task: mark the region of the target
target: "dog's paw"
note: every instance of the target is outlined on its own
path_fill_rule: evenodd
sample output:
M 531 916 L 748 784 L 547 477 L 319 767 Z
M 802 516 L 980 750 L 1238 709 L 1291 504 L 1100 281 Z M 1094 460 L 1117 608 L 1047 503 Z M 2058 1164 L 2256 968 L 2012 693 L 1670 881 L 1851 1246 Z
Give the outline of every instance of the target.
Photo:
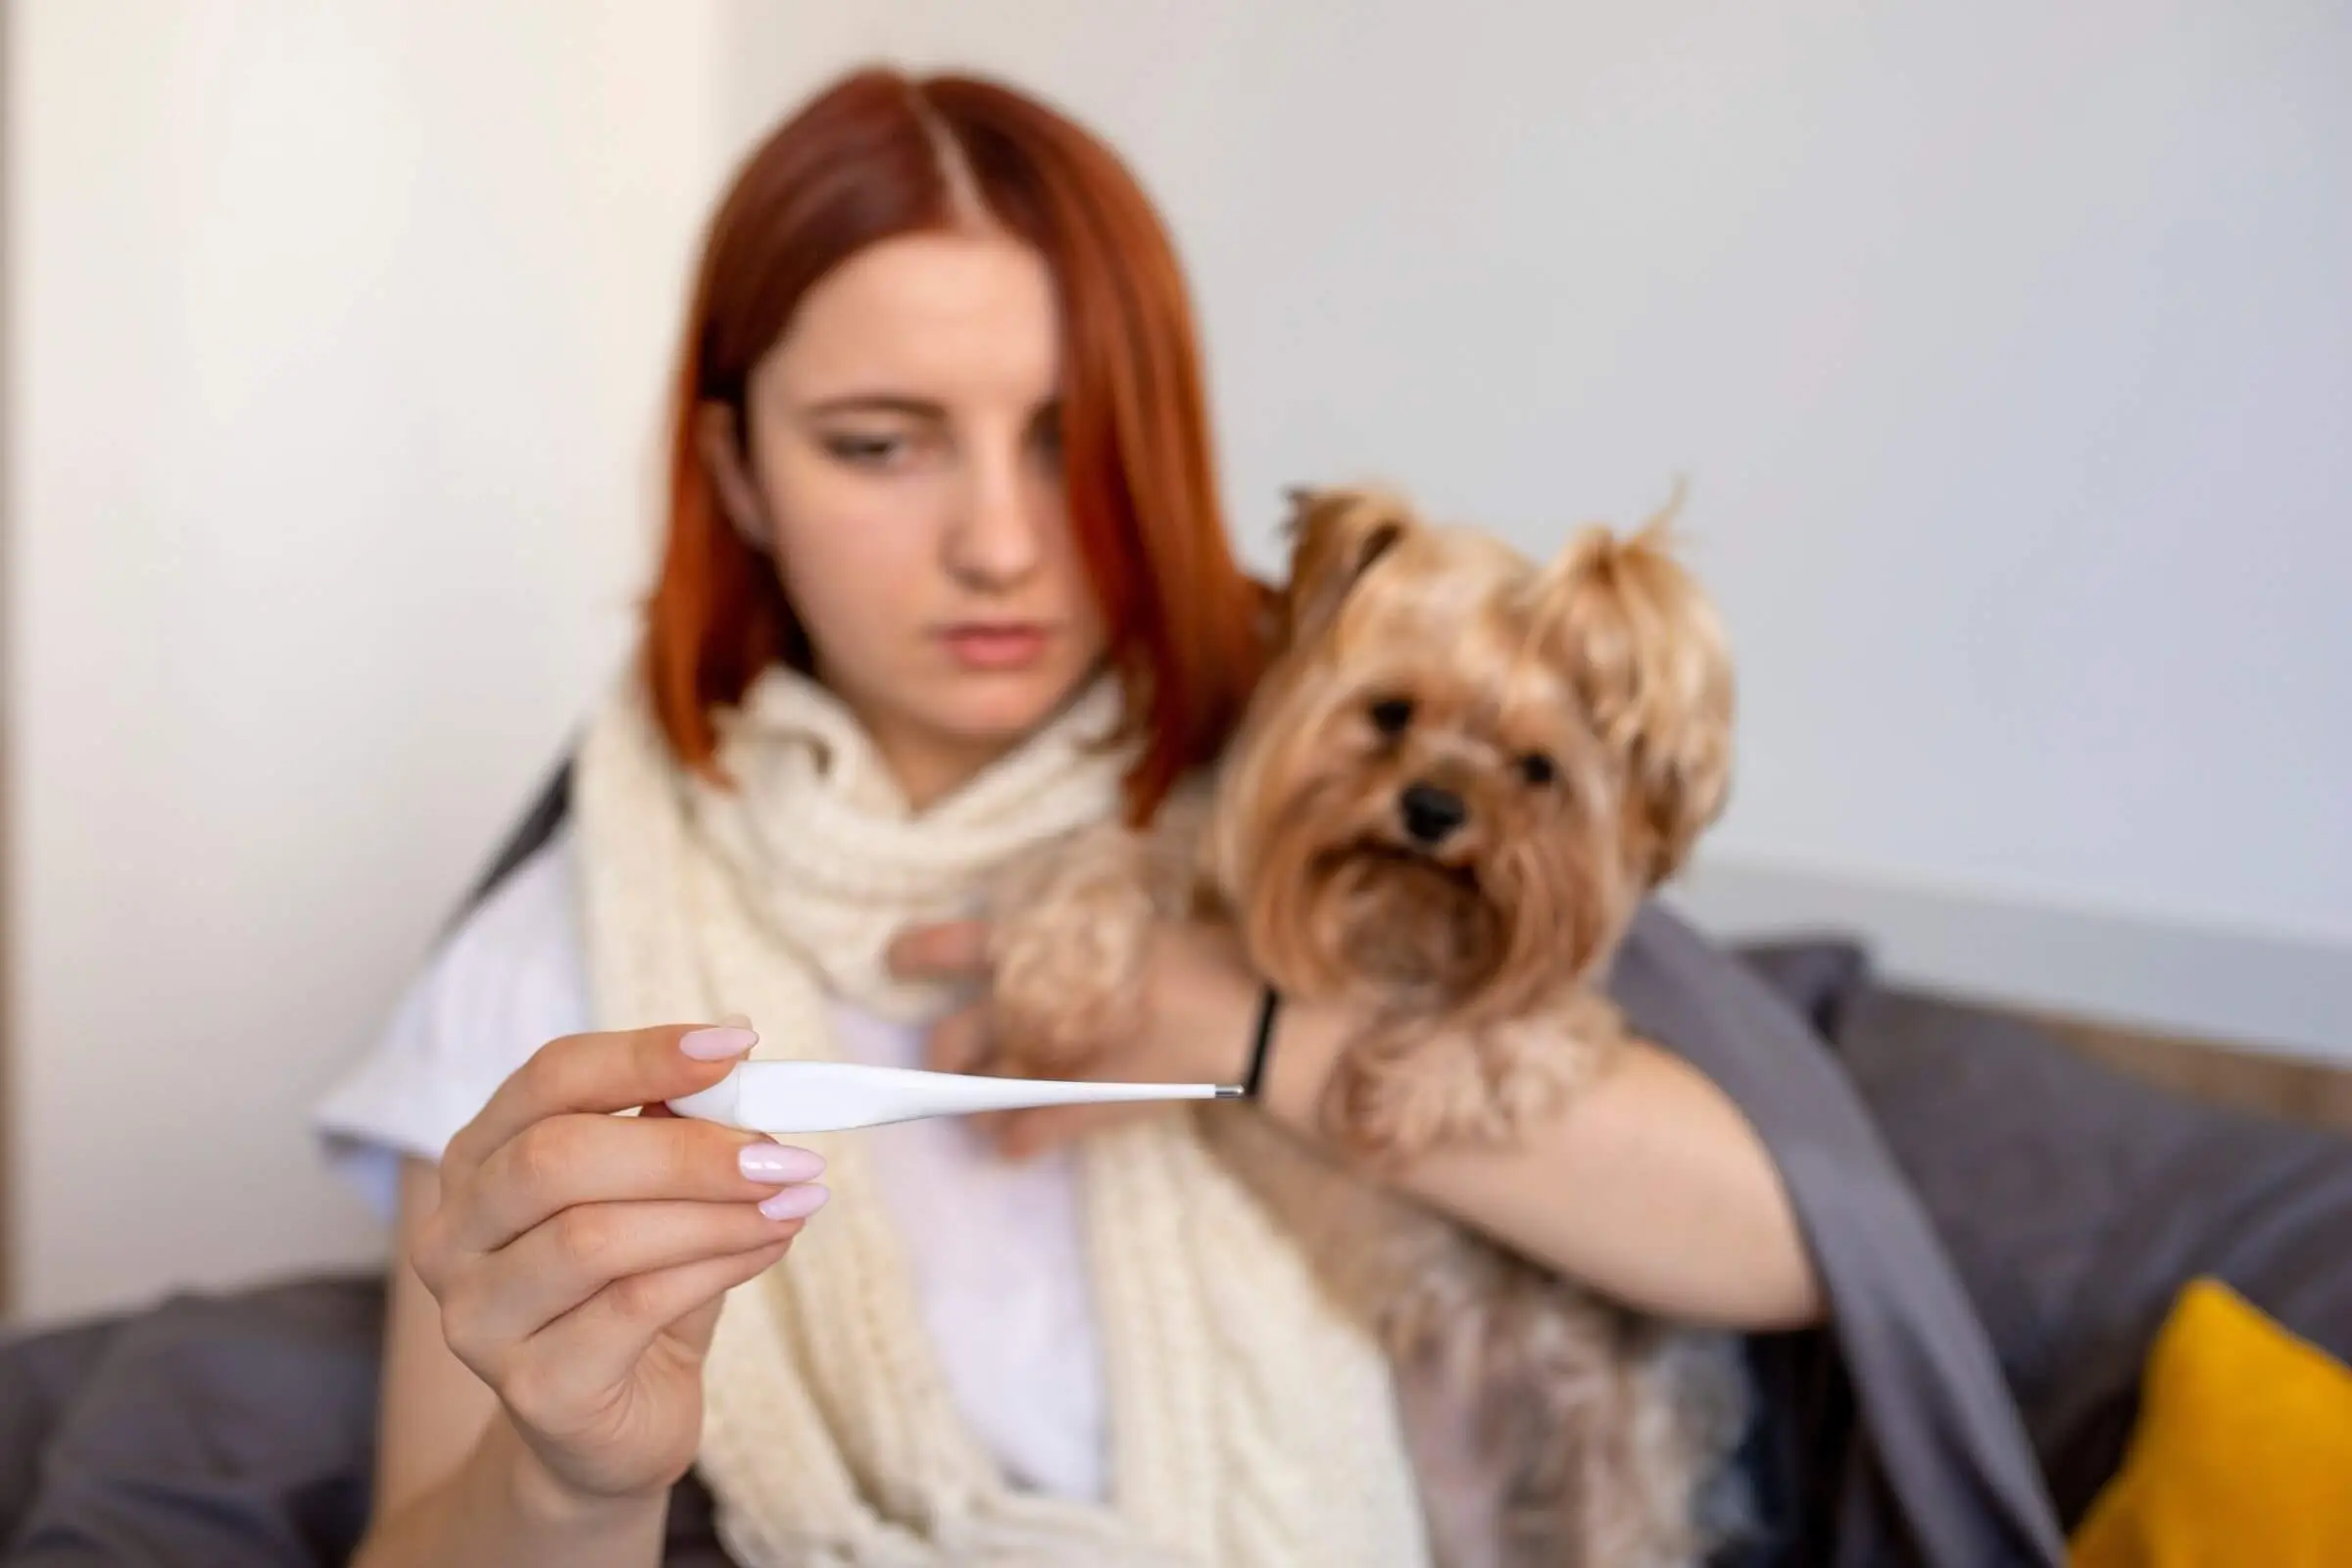
M 1622 1016 L 1604 997 L 1581 990 L 1554 1006 L 1534 1014 L 1433 1039 L 1431 1047 L 1445 1046 L 1443 1056 L 1456 1065 L 1439 1112 L 1442 1123 L 1437 1140 L 1502 1148 L 1520 1144 L 1532 1133 L 1560 1119 L 1572 1103 L 1616 1058 L 1628 1039 Z
M 1075 842 L 1040 874 L 1010 887 L 991 932 L 991 1032 L 999 1069 L 1032 1076 L 1069 1072 L 1141 1026 L 1145 960 L 1156 911 L 1136 856 L 1108 835 L 1088 835 Z
M 1563 1039 L 1550 1030 L 1517 1030 L 1484 1043 L 1484 1091 L 1475 1105 L 1466 1106 L 1458 1124 L 1448 1129 L 1448 1135 L 1494 1146 L 1517 1144 L 1535 1130 L 1555 1121 L 1598 1074 L 1614 1047 L 1583 1039 Z
M 995 1070 L 1009 1076 L 1044 1077 L 1070 1075 L 1103 1054 L 1116 1042 L 1141 1028 L 1141 985 L 1092 988 L 1084 984 L 1056 983 L 1054 960 L 1050 956 L 1026 971 L 1022 980 L 1009 987 L 1001 985 L 990 1006 L 989 1027 Z M 1082 982 L 1095 978 L 1080 966 Z
M 1559 1116 L 1612 1057 L 1622 1039 L 1608 1018 L 1544 1016 L 1478 1030 L 1400 1024 L 1350 1044 L 1334 1068 L 1321 1107 L 1324 1132 L 1352 1160 L 1392 1164 L 1441 1146 L 1509 1147 Z
M 1359 1042 L 1342 1054 L 1325 1085 L 1319 1108 L 1321 1126 L 1326 1138 L 1348 1161 L 1376 1169 L 1392 1167 L 1426 1150 L 1442 1136 L 1443 1114 L 1428 1075 L 1411 1054 L 1391 1052 L 1372 1042 Z

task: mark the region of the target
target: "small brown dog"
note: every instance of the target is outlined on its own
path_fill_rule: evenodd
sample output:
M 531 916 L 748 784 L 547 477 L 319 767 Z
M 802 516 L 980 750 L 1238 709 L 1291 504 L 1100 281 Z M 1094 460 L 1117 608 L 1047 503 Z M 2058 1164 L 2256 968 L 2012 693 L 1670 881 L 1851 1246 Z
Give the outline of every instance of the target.
M 1589 529 L 1544 567 L 1482 533 L 1425 525 L 1401 501 L 1370 491 L 1299 494 L 1281 645 L 1213 786 L 1178 797 L 1148 836 L 1109 826 L 1080 835 L 1022 870 L 1000 897 L 994 1027 L 999 1071 L 1066 1072 L 1137 1023 L 1145 942 L 1154 916 L 1210 914 L 1233 921 L 1256 969 L 1289 996 L 1352 1002 L 1367 1020 L 1335 1064 L 1321 1108 L 1330 1140 L 1351 1162 L 1377 1168 L 1451 1145 L 1508 1145 L 1560 1113 L 1627 1038 L 1597 981 L 1642 896 L 1676 868 L 1725 800 L 1733 701 L 1729 658 L 1710 606 L 1665 549 L 1661 522 L 1629 540 Z M 1448 1566 L 1542 1563 L 1634 1568 L 1695 1563 L 1740 1526 L 1744 1502 L 1729 1462 L 1745 1424 L 1747 1392 L 1733 1340 L 1648 1320 L 1559 1280 L 1248 1115 L 1202 1111 L 1203 1135 L 1298 1237 L 1328 1289 L 1380 1339 L 1391 1359 L 1438 1557 Z

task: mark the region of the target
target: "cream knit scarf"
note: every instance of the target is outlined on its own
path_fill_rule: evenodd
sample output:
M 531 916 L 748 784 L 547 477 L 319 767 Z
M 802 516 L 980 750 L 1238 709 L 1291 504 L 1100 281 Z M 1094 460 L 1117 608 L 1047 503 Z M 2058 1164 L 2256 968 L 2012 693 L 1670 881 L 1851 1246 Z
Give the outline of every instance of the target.
M 953 1403 L 857 1133 L 803 1140 L 825 1154 L 834 1199 L 781 1265 L 733 1294 L 708 1359 L 700 1470 L 717 1497 L 723 1543 L 747 1565 L 1422 1565 L 1425 1537 L 1383 1360 L 1327 1306 L 1297 1251 L 1252 1199 L 1207 1155 L 1183 1114 L 1167 1114 L 1091 1140 L 1079 1167 L 1111 1415 L 1112 1498 L 1101 1508 L 1015 1491 Z M 880 956 L 891 935 L 909 922 L 969 912 L 989 874 L 1014 855 L 1115 810 L 1124 757 L 1098 744 L 1120 711 L 1115 686 L 1094 686 L 1040 734 L 941 806 L 912 814 L 857 724 L 813 682 L 777 670 L 759 681 L 722 731 L 721 759 L 738 791 L 708 786 L 672 761 L 633 680 L 604 709 L 583 748 L 574 788 L 594 1006 L 605 1028 L 748 1014 L 762 1035 L 758 1056 L 829 1057 L 828 998 L 909 1022 L 937 1015 L 949 999 L 885 977 Z

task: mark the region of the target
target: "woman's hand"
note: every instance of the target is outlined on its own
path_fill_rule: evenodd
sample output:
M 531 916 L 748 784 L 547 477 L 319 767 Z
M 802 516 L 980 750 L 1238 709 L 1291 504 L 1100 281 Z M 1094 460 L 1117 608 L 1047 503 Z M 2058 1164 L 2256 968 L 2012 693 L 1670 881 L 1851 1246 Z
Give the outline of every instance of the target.
M 725 1292 L 777 1262 L 824 1196 L 818 1156 L 752 1134 L 671 1115 L 662 1102 L 715 1084 L 756 1040 L 750 1029 L 669 1027 L 559 1039 L 537 1052 L 448 1145 L 440 1168 L 441 1205 L 419 1227 L 413 1266 L 440 1306 L 443 1333 L 453 1352 L 494 1391 L 528 1450 L 564 1494 L 592 1500 L 665 1492 L 691 1465 L 702 1429 L 702 1364 Z M 610 1114 L 643 1106 L 637 1118 Z
M 1078 1075 L 1100 1081 L 1238 1083 L 1247 1066 L 1261 987 L 1229 927 L 1196 922 L 1160 922 L 1153 930 L 1146 961 L 1145 1027 L 1127 1038 L 1102 1042 Z M 985 994 L 987 928 L 984 922 L 964 921 L 909 929 L 892 946 L 890 964 L 903 977 L 977 983 Z M 1024 1158 L 1109 1123 L 1152 1113 L 1148 1103 L 1068 1106 L 1001 1113 L 985 1118 L 1004 1153 Z M 984 996 L 934 1026 L 928 1060 L 939 1071 L 988 1072 L 999 1044 L 990 1038 L 990 1007 Z

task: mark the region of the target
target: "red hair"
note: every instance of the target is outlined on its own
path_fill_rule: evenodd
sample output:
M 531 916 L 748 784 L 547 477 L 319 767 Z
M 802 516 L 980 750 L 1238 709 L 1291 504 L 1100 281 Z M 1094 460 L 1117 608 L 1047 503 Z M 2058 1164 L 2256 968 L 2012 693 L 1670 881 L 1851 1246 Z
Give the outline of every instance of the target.
M 1148 819 L 1177 779 L 1220 750 L 1262 665 L 1262 591 L 1234 561 L 1217 501 L 1195 327 L 1175 251 L 1149 199 L 1109 148 L 1058 113 L 1005 87 L 980 79 L 868 70 L 841 79 L 788 121 L 749 157 L 710 223 L 688 315 L 670 431 L 666 538 L 661 574 L 648 606 L 646 656 L 655 712 L 682 763 L 714 775 L 714 710 L 734 704 L 771 661 L 808 668 L 808 641 L 770 564 L 739 535 L 723 514 L 697 439 L 697 409 L 713 401 L 732 407 L 742 429 L 747 382 L 814 283 L 862 249 L 902 234 L 958 226 L 975 193 L 990 219 L 1039 251 L 1054 276 L 1061 315 L 1062 420 L 1067 510 L 1142 751 L 1126 781 L 1130 816 Z M 950 154 L 969 172 L 960 208 Z

